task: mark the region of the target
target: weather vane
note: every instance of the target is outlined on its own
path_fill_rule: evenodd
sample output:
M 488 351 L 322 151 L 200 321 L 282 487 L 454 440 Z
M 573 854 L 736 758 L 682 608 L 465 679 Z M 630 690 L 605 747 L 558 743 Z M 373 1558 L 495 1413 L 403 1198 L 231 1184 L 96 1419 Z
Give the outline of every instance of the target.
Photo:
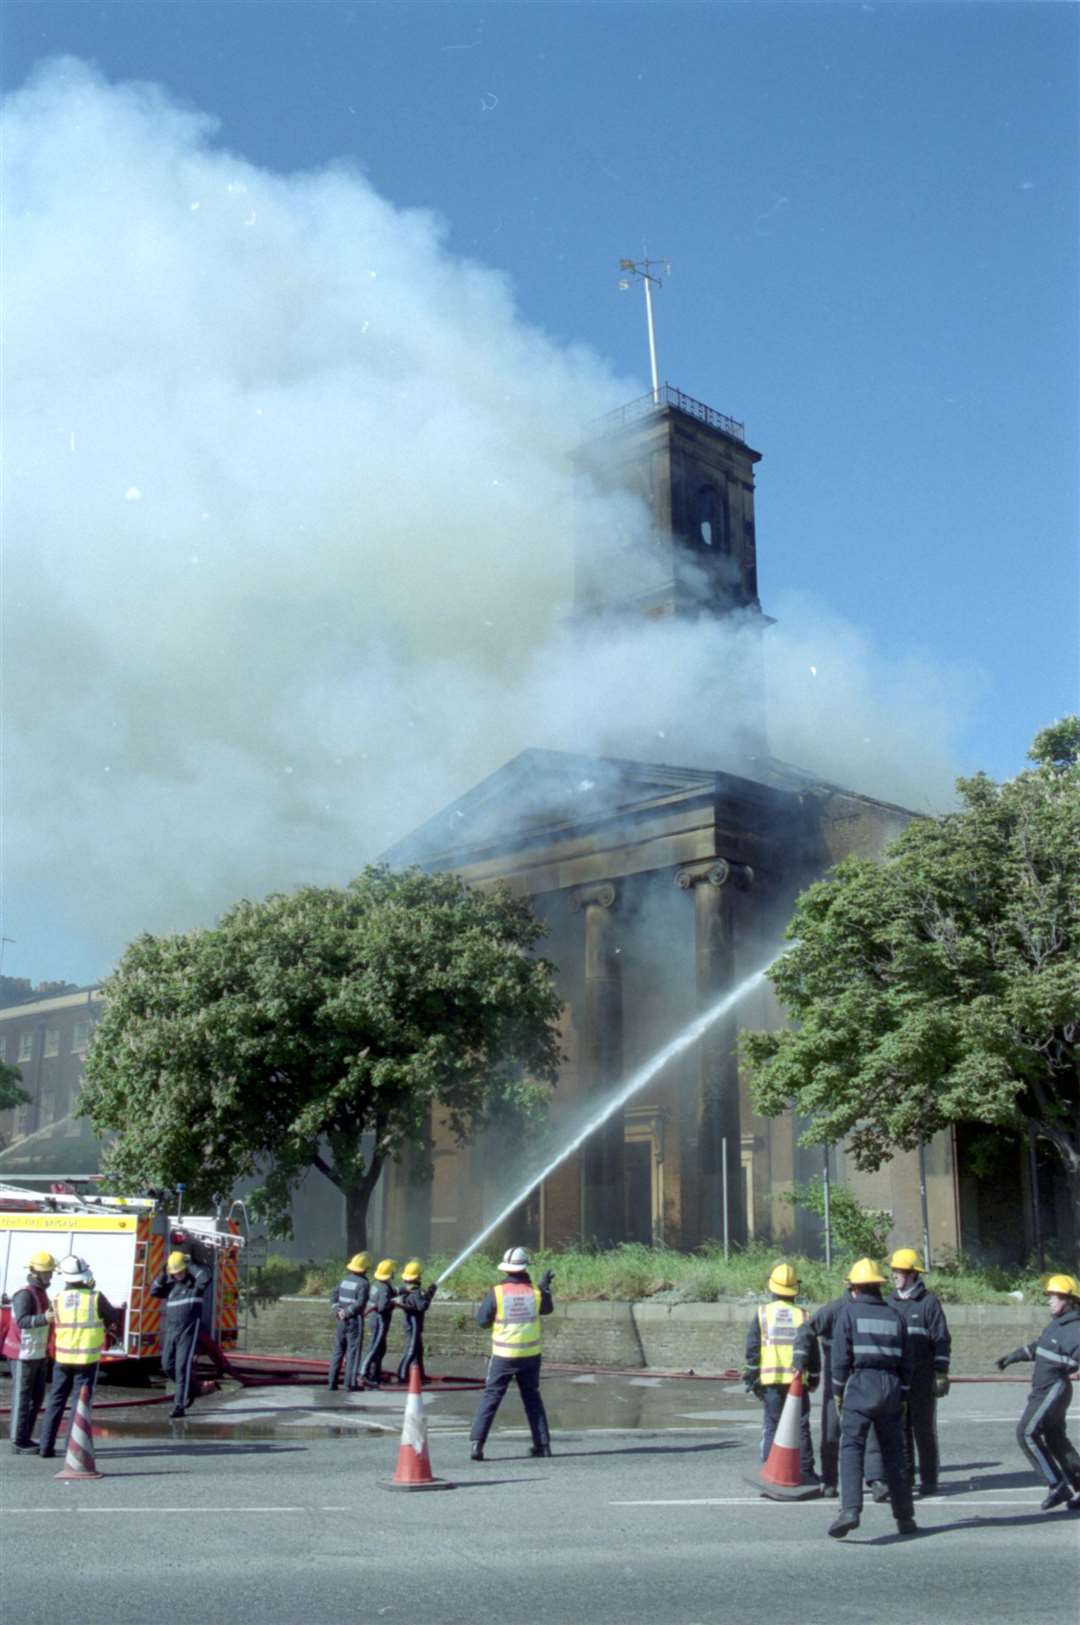
M 671 274 L 670 262 L 663 260 L 653 260 L 646 257 L 639 262 L 624 258 L 619 261 L 619 270 L 629 274 L 620 280 L 619 287 L 623 292 L 630 287 L 631 277 L 640 277 L 644 286 L 650 359 L 653 402 L 660 404 L 660 394 L 652 297 L 652 286 L 661 287 L 663 282 L 653 267 L 663 267 L 665 276 Z

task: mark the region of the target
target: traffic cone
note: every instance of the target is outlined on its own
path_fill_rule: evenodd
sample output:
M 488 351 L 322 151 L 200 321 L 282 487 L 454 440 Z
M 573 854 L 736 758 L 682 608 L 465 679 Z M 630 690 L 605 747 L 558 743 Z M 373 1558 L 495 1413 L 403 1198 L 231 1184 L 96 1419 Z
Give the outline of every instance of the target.
M 380 1480 L 381 1487 L 392 1490 L 439 1490 L 455 1487 L 451 1482 L 433 1477 L 430 1463 L 419 1366 L 415 1363 L 410 1367 L 408 1389 L 404 1414 L 402 1436 L 395 1475 L 391 1481 Z
M 69 1424 L 65 1461 L 62 1470 L 53 1476 L 57 1479 L 69 1481 L 99 1479 L 106 1476 L 97 1470 L 94 1457 L 91 1412 L 92 1389 L 90 1382 L 84 1381 L 79 1386 L 77 1402 Z
M 798 1500 L 818 1496 L 821 1487 L 816 1480 L 806 1481 L 802 1474 L 800 1462 L 800 1433 L 803 1391 L 802 1373 L 797 1371 L 789 1388 L 768 1458 L 752 1481 L 756 1482 L 765 1498 L 784 1500 Z

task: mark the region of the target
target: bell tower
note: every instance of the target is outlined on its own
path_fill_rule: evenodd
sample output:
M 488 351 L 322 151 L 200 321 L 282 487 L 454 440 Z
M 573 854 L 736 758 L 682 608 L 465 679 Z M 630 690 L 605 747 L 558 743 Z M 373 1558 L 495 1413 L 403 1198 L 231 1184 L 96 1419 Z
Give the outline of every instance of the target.
M 577 617 L 728 618 L 768 625 L 758 599 L 753 471 L 761 455 L 746 444 L 744 426 L 666 385 L 601 420 L 577 454 L 578 502 L 575 547 L 575 609 Z M 628 499 L 620 512 L 620 492 Z

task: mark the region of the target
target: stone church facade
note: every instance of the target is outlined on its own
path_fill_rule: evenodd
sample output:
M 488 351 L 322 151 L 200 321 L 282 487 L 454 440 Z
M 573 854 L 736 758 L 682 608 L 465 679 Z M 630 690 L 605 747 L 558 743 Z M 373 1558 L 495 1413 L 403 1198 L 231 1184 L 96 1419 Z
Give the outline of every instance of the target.
M 766 755 L 763 714 L 743 706 L 743 735 L 734 742 L 735 770 L 527 750 L 389 850 L 387 861 L 455 872 L 475 887 L 503 886 L 528 899 L 549 927 L 543 950 L 557 966 L 564 1003 L 563 1063 L 554 1110 L 568 1121 L 612 1094 L 618 1084 L 775 952 L 798 891 L 847 853 L 876 856 L 913 815 L 904 809 L 822 782 Z M 635 1240 L 687 1248 L 725 1235 L 735 1244 L 753 1237 L 814 1250 L 820 1239 L 819 1222 L 780 1199 L 793 1182 L 822 1174 L 824 1153 L 800 1147 L 798 1122 L 755 1116 L 735 1052 L 738 1026 L 772 1027 L 782 1020 L 767 984 L 762 984 L 636 1095 L 549 1177 L 504 1230 L 537 1245 Z M 743 636 L 760 637 L 770 623 L 758 602 L 753 451 L 739 424 L 667 388 L 607 420 L 580 453 L 581 478 L 637 493 L 651 513 L 654 544 L 646 570 L 620 556 L 620 537 L 578 536 L 575 611 L 584 636 L 594 622 L 636 616 L 735 619 Z M 430 1158 L 395 1165 L 385 1179 L 377 1229 L 392 1248 L 443 1253 L 465 1245 L 507 1198 L 507 1156 L 490 1137 L 459 1149 L 435 1114 Z M 875 1177 L 857 1175 L 834 1148 L 830 1176 L 850 1182 L 865 1204 L 893 1211 L 896 1235 L 917 1243 L 924 1233 L 919 1158 L 903 1155 Z M 939 1136 L 922 1157 L 929 1231 L 938 1257 L 962 1245 L 960 1189 L 953 1136 Z

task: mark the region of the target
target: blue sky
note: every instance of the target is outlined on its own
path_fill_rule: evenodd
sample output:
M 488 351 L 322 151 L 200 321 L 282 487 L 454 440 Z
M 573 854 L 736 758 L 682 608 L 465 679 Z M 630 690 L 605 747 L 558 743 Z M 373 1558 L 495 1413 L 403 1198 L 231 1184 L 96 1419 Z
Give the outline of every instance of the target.
M 9 0 L 2 21 L 3 89 L 15 92 L 47 58 L 69 55 L 94 63 L 104 83 L 156 81 L 173 101 L 221 121 L 211 144 L 279 176 L 344 164 L 396 210 L 433 210 L 445 223 L 441 252 L 504 274 L 518 322 L 569 353 L 586 346 L 630 396 L 649 385 L 640 295 L 617 292 L 618 258 L 648 251 L 673 263 L 657 302 L 661 373 L 675 385 L 744 422 L 758 451 L 758 568 L 764 608 L 776 615 L 811 602 L 814 626 L 842 625 L 897 697 L 905 672 L 914 672 L 912 714 L 930 691 L 954 771 L 1014 774 L 1037 727 L 1078 705 L 1077 378 L 1077 7 L 1039 4 L 542 4 L 141 3 L 71 4 Z M 70 914 L 70 883 L 41 895 L 42 862 L 22 876 L 9 834 L 8 971 L 36 976 L 94 977 L 137 916 L 121 912 L 114 933 Z M 171 920 L 149 909 L 152 929 L 191 923 L 228 898 L 215 891 Z M 17 750 L 7 798 L 19 787 Z

